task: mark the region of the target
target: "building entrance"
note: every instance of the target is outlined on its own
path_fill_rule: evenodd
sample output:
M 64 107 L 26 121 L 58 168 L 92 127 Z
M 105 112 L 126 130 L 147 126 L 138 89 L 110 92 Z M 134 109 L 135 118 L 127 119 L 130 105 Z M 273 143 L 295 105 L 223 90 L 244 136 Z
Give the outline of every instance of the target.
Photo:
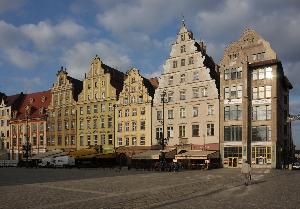
M 229 160 L 229 167 L 237 167 L 238 162 L 238 158 L 236 157 L 230 157 L 228 158 Z

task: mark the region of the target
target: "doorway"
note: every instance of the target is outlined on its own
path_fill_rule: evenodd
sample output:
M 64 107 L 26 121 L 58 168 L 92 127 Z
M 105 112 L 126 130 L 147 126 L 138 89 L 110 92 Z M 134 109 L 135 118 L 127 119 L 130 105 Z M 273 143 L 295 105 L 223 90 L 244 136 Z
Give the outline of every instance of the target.
M 238 162 L 238 158 L 236 157 L 230 157 L 229 160 L 229 167 L 237 167 Z

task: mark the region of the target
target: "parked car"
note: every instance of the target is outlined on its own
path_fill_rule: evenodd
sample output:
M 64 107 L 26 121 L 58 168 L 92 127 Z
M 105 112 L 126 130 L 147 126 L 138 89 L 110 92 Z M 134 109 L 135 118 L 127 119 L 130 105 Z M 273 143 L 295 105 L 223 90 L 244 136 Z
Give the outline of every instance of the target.
M 60 157 L 55 157 L 54 160 L 54 167 L 74 167 L 75 165 L 75 159 L 74 157 L 66 156 L 58 156 Z
M 54 159 L 51 157 L 47 157 L 43 158 L 39 161 L 38 166 L 41 167 L 54 167 Z
M 293 167 L 292 165 L 293 170 L 297 170 L 300 169 L 300 162 L 297 162 L 293 163 Z

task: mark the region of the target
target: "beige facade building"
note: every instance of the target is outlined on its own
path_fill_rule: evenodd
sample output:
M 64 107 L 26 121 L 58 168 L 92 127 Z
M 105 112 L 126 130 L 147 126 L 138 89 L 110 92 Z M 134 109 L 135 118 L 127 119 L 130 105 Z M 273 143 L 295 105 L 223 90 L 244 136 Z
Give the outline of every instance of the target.
M 117 103 L 115 115 L 116 120 L 115 127 L 116 143 L 116 147 L 125 146 L 146 146 L 150 147 L 152 144 L 152 134 L 151 130 L 152 120 L 152 105 L 155 89 L 150 80 L 147 79 L 141 76 L 139 70 L 133 68 L 128 71 L 125 79 L 123 89 L 120 94 L 119 99 Z
M 114 149 L 115 143 L 114 128 L 115 120 L 114 116 L 116 102 L 123 86 L 124 74 L 104 64 L 97 55 L 91 62 L 90 69 L 83 82 L 83 89 L 79 96 L 77 104 L 77 149 L 88 147 L 92 145 L 102 145 L 104 151 L 110 152 Z
M 7 158 L 7 151 L 9 154 L 10 142 L 10 127 L 9 122 L 12 116 L 12 112 L 16 110 L 22 101 L 23 97 L 24 97 L 23 93 L 17 94 L 18 95 L 7 96 L 3 93 L 0 92 L 0 149 L 2 150 L 0 158 Z
M 82 91 L 83 82 L 68 76 L 66 69 L 61 68 L 57 74 L 57 79 L 53 86 L 51 90 L 52 98 L 51 102 L 48 108 L 47 133 L 47 148 L 50 149 L 76 150 L 76 101 L 77 103 L 79 93 Z
M 236 167 L 241 166 L 242 161 L 247 159 L 251 162 L 253 167 L 278 167 L 282 164 L 287 163 L 287 155 L 288 151 L 292 145 L 290 123 L 286 122 L 289 114 L 289 91 L 292 86 L 285 75 L 280 61 L 268 42 L 253 30 L 247 29 L 238 40 L 230 44 L 225 50 L 224 55 L 220 63 L 220 132 L 221 148 L 224 167 Z
M 158 144 L 157 139 L 164 137 L 168 139 L 168 146 L 191 145 L 192 149 L 202 149 L 219 150 L 219 99 L 217 85 L 218 87 L 218 74 L 214 61 L 206 53 L 206 48 L 203 42 L 196 42 L 191 31 L 188 30 L 183 20 L 175 41 L 171 46 L 171 51 L 170 56 L 165 62 L 163 66 L 163 72 L 159 80 L 159 86 L 156 90 L 154 98 L 152 136 L 154 144 Z

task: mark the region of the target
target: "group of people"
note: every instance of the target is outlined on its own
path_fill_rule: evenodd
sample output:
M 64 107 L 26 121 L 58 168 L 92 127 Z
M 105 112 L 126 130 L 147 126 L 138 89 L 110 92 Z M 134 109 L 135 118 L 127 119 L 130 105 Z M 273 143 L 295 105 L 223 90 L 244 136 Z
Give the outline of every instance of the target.
M 248 186 L 251 179 L 251 167 L 248 161 L 244 161 L 242 165 L 241 171 L 241 175 L 242 174 L 244 178 L 244 182 L 245 186 Z

